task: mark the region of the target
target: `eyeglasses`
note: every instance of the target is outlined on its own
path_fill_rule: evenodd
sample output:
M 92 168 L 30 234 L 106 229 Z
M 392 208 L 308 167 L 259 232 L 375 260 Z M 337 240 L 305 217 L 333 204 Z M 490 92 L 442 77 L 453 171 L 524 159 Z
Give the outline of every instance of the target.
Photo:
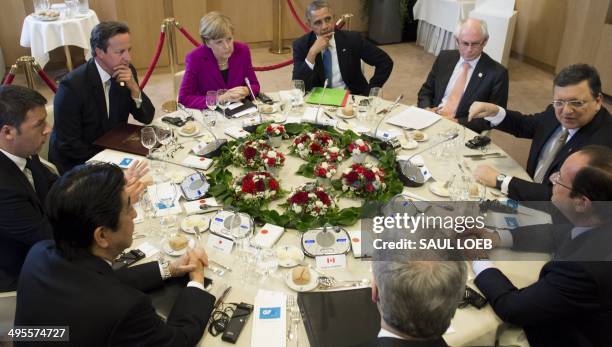
M 554 100 L 552 101 L 552 105 L 556 108 L 562 108 L 566 105 L 574 109 L 577 109 L 582 107 L 590 101 L 578 100 L 574 99 L 576 100 Z
M 573 188 L 562 183 L 560 179 L 560 174 L 559 172 L 555 172 L 550 176 L 550 180 L 553 184 L 554 185 L 558 185 L 567 189 L 570 191 L 573 191 Z
M 461 41 L 457 40 L 458 45 L 459 45 L 463 47 L 471 47 L 478 48 L 484 44 L 484 41 L 478 42 L 471 42 Z

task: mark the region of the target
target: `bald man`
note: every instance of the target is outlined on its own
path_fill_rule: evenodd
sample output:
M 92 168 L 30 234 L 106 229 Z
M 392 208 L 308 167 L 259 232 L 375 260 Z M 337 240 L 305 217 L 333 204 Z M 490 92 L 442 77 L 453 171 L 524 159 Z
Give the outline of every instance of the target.
M 435 62 L 425 82 L 418 93 L 418 106 L 437 113 L 447 118 L 460 123 L 477 132 L 492 128 L 489 123 L 482 120 L 475 120 L 468 122 L 469 106 L 476 101 L 489 102 L 503 107 L 507 106 L 509 80 L 507 69 L 483 52 L 489 37 L 486 22 L 475 19 L 469 19 L 457 26 L 454 36 L 458 50 L 451 50 L 441 51 Z

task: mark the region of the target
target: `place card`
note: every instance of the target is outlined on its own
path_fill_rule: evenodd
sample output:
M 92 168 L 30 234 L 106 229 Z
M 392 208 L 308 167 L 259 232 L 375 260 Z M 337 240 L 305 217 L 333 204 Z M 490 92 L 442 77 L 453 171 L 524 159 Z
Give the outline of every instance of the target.
M 209 233 L 208 239 L 206 245 L 207 247 L 223 252 L 221 253 L 230 254 L 234 243 L 232 240 L 219 236 L 215 234 Z
M 316 259 L 316 265 L 318 269 L 322 270 L 329 269 L 333 269 L 346 268 L 346 254 L 339 254 L 335 255 L 317 256 Z

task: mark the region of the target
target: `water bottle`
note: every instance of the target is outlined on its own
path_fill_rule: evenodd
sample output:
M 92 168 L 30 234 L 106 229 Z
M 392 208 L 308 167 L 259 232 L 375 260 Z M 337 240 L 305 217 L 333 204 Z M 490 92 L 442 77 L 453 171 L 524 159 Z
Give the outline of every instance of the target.
M 78 0 L 78 13 L 82 15 L 84 15 L 88 13 L 89 11 L 89 5 L 88 0 Z

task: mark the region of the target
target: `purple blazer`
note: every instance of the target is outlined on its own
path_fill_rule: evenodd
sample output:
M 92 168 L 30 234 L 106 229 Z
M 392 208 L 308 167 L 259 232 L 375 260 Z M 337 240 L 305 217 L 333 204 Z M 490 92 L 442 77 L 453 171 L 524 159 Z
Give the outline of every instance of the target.
M 206 105 L 205 97 L 207 92 L 212 90 L 229 89 L 239 86 L 246 86 L 244 79 L 248 77 L 255 95 L 260 92 L 260 86 L 252 66 L 250 51 L 247 45 L 234 41 L 234 50 L 228 61 L 228 83 L 225 83 L 218 66 L 217 62 L 211 49 L 204 45 L 197 47 L 186 56 L 185 63 L 185 71 L 179 91 L 178 101 L 188 108 L 205 109 Z

